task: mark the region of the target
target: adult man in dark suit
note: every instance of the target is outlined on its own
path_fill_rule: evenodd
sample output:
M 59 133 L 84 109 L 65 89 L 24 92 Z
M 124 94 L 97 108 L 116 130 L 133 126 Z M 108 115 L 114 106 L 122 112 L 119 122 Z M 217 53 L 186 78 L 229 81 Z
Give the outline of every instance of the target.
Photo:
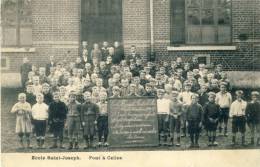
M 53 55 L 52 54 L 49 58 L 49 61 L 46 65 L 46 76 L 49 76 L 50 72 L 50 68 L 53 67 L 57 66 L 56 65 L 56 63 Z
M 141 58 L 140 53 L 139 55 L 136 51 L 136 46 L 134 45 L 131 46 L 130 55 L 129 54 L 126 58 L 128 65 L 129 65 L 131 61 L 135 63 L 137 58 Z
M 28 74 L 32 69 L 32 64 L 30 63 L 29 62 L 28 58 L 26 57 L 23 58 L 23 63 L 20 68 L 21 80 L 22 86 L 24 90 L 25 88 L 26 82 L 28 79 Z
M 120 64 L 121 60 L 123 60 L 125 58 L 124 55 L 123 47 L 119 45 L 121 44 L 117 41 L 115 41 L 114 44 L 114 54 L 112 58 L 113 65 L 114 64 Z
M 89 54 L 88 45 L 87 41 L 82 41 L 82 53 L 81 51 L 82 56 L 81 54 L 82 62 L 85 63 L 83 64 L 90 63 L 90 62 Z

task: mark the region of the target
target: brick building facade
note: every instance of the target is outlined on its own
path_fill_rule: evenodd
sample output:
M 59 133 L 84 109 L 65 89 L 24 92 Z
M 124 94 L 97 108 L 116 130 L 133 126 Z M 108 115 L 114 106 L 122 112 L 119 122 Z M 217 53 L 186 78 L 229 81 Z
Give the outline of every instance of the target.
M 179 24 L 173 22 L 173 15 L 174 1 L 186 1 L 184 0 L 120 0 L 113 3 L 118 2 L 122 8 L 122 27 L 121 42 L 123 43 L 126 55 L 128 53 L 131 45 L 136 45 L 138 52 L 148 59 L 153 52 L 157 61 L 162 60 L 174 60 L 177 56 L 181 56 L 186 60 L 195 55 L 200 57 L 208 63 L 214 63 L 212 64 L 222 63 L 227 70 L 260 70 L 260 0 L 232 0 L 231 11 L 230 40 L 229 44 L 194 44 L 176 43 L 172 42 L 174 32 L 182 29 L 174 26 Z M 80 55 L 81 34 L 83 21 L 87 22 L 87 19 L 82 18 L 82 2 L 87 0 L 26 0 L 30 3 L 31 11 L 31 41 L 30 45 L 22 46 L 8 46 L 2 45 L 1 52 L 2 73 L 17 73 L 23 57 L 28 56 L 31 62 L 41 67 L 47 61 L 49 56 L 53 55 L 59 60 L 67 59 L 71 61 Z M 99 0 L 100 4 L 104 0 Z M 3 34 L 7 33 L 3 31 Z

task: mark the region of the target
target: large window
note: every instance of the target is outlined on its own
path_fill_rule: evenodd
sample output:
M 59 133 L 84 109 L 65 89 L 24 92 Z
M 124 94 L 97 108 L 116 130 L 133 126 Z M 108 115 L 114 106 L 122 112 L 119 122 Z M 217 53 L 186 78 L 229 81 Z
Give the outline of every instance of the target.
M 171 21 L 171 42 L 174 44 L 226 44 L 231 43 L 231 0 L 172 0 L 171 3 L 172 14 Z
M 1 6 L 2 22 L 2 35 L 3 33 L 2 43 L 4 47 L 19 47 L 28 46 L 32 45 L 32 18 L 31 1 L 33 0 L 2 0 Z

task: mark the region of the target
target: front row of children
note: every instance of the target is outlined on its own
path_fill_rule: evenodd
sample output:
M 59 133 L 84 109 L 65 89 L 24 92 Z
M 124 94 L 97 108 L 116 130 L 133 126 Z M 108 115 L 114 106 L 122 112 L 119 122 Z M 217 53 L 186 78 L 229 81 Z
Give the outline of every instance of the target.
M 98 128 L 98 145 L 102 146 L 102 138 L 104 138 L 104 145 L 108 146 L 107 140 L 108 134 L 107 94 L 103 91 L 100 95 L 101 101 L 97 104 L 91 102 L 91 92 L 84 92 L 84 98 L 85 102 L 81 105 L 76 100 L 76 94 L 72 91 L 69 96 L 69 101 L 68 106 L 60 100 L 60 92 L 53 92 L 53 101 L 49 106 L 44 103 L 44 96 L 40 92 L 36 97 L 37 103 L 32 106 L 26 101 L 26 96 L 23 92 L 18 95 L 18 102 L 12 107 L 11 112 L 16 114 L 16 133 L 18 134 L 21 147 L 24 148 L 24 137 L 26 140 L 27 148 L 30 148 L 30 135 L 34 128 L 38 148 L 44 148 L 45 135 L 47 124 L 50 124 L 50 129 L 53 134 L 53 145 L 49 148 L 63 148 L 63 137 L 64 127 L 68 128 L 69 145 L 69 149 L 79 149 L 79 137 L 80 127 L 83 127 L 83 137 L 85 141 L 85 149 L 93 146 L 96 124 Z M 171 146 L 174 145 L 174 138 L 177 138 L 176 146 L 180 146 L 180 135 L 181 125 L 184 124 L 187 126 L 191 141 L 190 148 L 199 148 L 199 139 L 201 130 L 203 126 L 208 133 L 208 146 L 217 146 L 216 137 L 216 133 L 220 116 L 220 106 L 215 103 L 216 94 L 212 92 L 208 92 L 208 102 L 202 107 L 198 102 L 198 94 L 191 94 L 191 105 L 183 105 L 178 99 L 179 92 L 173 91 L 171 95 L 171 99 L 164 97 L 164 89 L 158 89 L 157 94 L 158 97 L 157 102 L 158 118 L 159 140 L 167 141 L 167 128 L 169 124 Z M 257 139 L 257 145 L 260 145 L 260 103 L 258 99 L 259 93 L 254 90 L 251 94 L 252 101 L 247 103 L 242 98 L 243 92 L 239 89 L 236 93 L 236 100 L 231 104 L 230 108 L 229 117 L 232 118 L 232 145 L 236 145 L 236 133 L 241 132 L 241 144 L 245 146 L 245 140 L 246 122 L 250 128 L 251 138 L 251 144 L 254 145 L 256 135 Z
M 216 141 L 216 133 L 221 116 L 221 109 L 219 105 L 215 101 L 216 95 L 213 91 L 208 93 L 208 101 L 203 107 L 198 103 L 199 97 L 197 94 L 191 94 L 191 105 L 186 105 L 178 101 L 178 91 L 173 91 L 171 96 L 171 100 L 165 98 L 164 94 L 164 90 L 160 89 L 157 91 L 158 97 L 157 103 L 158 111 L 158 120 L 159 136 L 160 144 L 167 144 L 167 137 L 170 136 L 170 145 L 180 146 L 180 136 L 181 124 L 186 124 L 190 138 L 191 143 L 190 146 L 192 148 L 199 148 L 199 142 L 200 133 L 203 127 L 206 130 L 208 138 L 208 146 L 217 146 L 218 144 Z M 255 141 L 255 131 L 257 134 L 257 145 L 260 146 L 260 102 L 258 101 L 259 93 L 255 91 L 251 92 L 252 101 L 248 103 L 242 99 L 243 91 L 239 90 L 235 92 L 236 94 L 236 100 L 232 103 L 230 107 L 229 116 L 232 120 L 232 144 L 233 146 L 237 144 L 236 139 L 236 135 L 239 131 L 241 134 L 241 145 L 246 146 L 245 140 L 246 122 L 248 125 L 250 130 L 251 136 L 251 145 L 254 145 Z M 176 134 L 177 141 L 175 144 L 174 140 Z M 168 130 L 169 126 L 169 135 L 166 134 Z
M 24 138 L 26 138 L 27 144 L 27 148 L 31 148 L 30 145 L 30 136 L 33 128 L 36 135 L 36 139 L 38 148 L 44 148 L 45 136 L 47 124 L 51 125 L 50 126 L 50 130 L 53 134 L 53 144 L 50 148 L 52 149 L 57 148 L 63 148 L 63 139 L 64 127 L 68 129 L 69 145 L 68 149 L 79 148 L 78 142 L 80 129 L 81 125 L 83 129 L 83 137 L 86 144 L 85 149 L 93 147 L 93 143 L 95 131 L 95 125 L 98 124 L 98 133 L 99 141 L 98 145 L 101 146 L 102 142 L 102 138 L 104 134 L 104 145 L 108 146 L 107 140 L 108 132 L 108 118 L 106 107 L 107 103 L 106 101 L 107 95 L 104 91 L 100 94 L 101 100 L 98 104 L 91 102 L 91 92 L 84 92 L 84 97 L 85 103 L 81 105 L 76 101 L 76 93 L 72 91 L 69 96 L 69 101 L 68 105 L 61 101 L 60 100 L 60 92 L 53 92 L 53 97 L 54 101 L 48 106 L 43 101 L 44 96 L 41 93 L 37 94 L 36 99 L 37 103 L 32 106 L 32 109 L 28 102 L 26 102 L 26 96 L 23 92 L 18 95 L 18 102 L 12 107 L 11 112 L 16 114 L 16 133 L 18 134 L 21 147 L 24 148 Z

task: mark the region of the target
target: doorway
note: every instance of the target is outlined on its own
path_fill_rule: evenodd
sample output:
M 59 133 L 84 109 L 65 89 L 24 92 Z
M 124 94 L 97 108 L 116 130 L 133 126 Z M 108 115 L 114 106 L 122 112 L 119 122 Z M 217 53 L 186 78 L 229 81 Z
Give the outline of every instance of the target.
M 122 40 L 122 0 L 81 0 L 81 41 L 88 41 L 88 45 L 92 47 L 94 43 L 97 43 L 101 45 L 104 41 L 108 41 L 112 45 L 114 41 L 118 41 L 121 42 Z

